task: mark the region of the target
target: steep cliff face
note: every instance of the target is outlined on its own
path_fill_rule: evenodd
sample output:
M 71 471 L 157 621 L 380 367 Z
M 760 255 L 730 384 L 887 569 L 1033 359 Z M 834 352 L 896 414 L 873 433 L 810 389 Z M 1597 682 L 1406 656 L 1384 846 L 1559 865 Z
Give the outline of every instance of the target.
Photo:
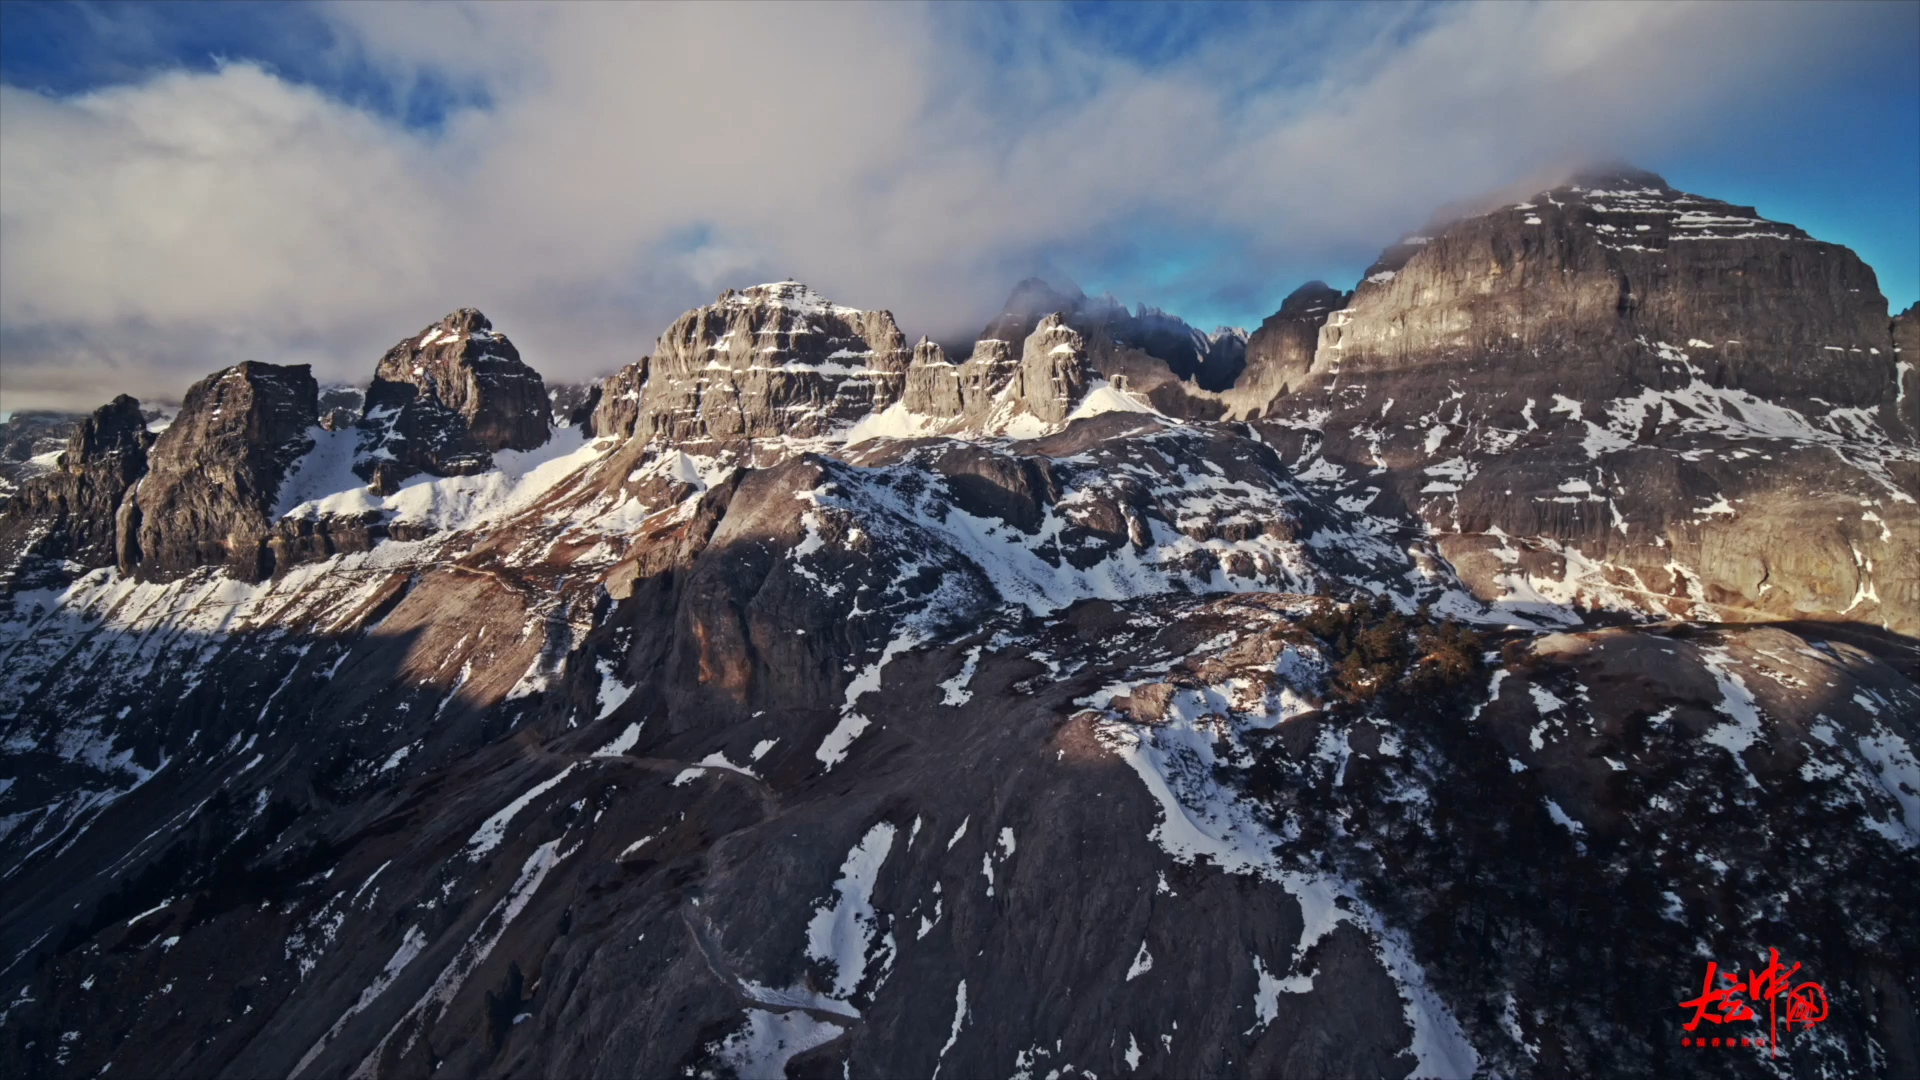
M 62 569 L 88 570 L 115 564 L 115 516 L 124 495 L 147 471 L 147 451 L 153 440 L 136 400 L 123 394 L 87 417 L 70 436 L 52 471 L 27 481 L 0 513 L 0 590 L 32 585 L 37 579 L 32 563 L 47 561 L 63 564 Z
M 393 347 L 380 360 L 365 398 L 358 471 L 377 492 L 390 493 L 403 481 L 422 472 L 435 476 L 463 475 L 486 471 L 496 450 L 531 450 L 546 442 L 551 425 L 549 398 L 540 374 L 522 363 L 516 347 L 476 309 L 463 308 Z
M 685 313 L 661 336 L 643 374 L 646 387 L 633 428 L 637 438 L 657 439 L 701 453 L 749 450 L 756 439 L 825 439 L 871 412 L 884 409 L 899 397 L 910 353 L 890 313 L 834 305 L 802 284 L 789 281 L 724 293 L 714 304 Z M 624 405 L 609 406 L 608 423 L 616 425 Z M 603 393 L 603 403 L 614 399 L 611 391 Z
M 638 424 L 641 400 L 650 368 L 651 358 L 646 357 L 623 367 L 600 385 L 594 409 L 586 427 L 590 434 L 625 439 L 633 435 Z
M 1920 438 L 1920 303 L 1915 303 L 1893 320 L 1891 334 L 1895 354 L 1896 412 L 1909 433 Z
M 1326 329 L 1319 368 L 1359 377 L 1414 366 L 1468 362 L 1540 367 L 1527 361 L 1550 356 L 1564 392 L 1609 389 L 1628 380 L 1663 390 L 1690 382 L 1690 374 L 1663 362 L 1653 342 L 1700 349 L 1699 376 L 1710 385 L 1769 398 L 1823 398 L 1836 406 L 1875 408 L 1893 399 L 1886 307 L 1872 271 L 1846 248 L 1812 239 L 1791 225 L 1761 219 L 1753 209 L 1679 192 L 1651 173 L 1628 171 L 1585 176 L 1526 201 L 1447 226 L 1431 237 L 1393 249 L 1367 273 L 1342 316 Z
M 1275 314 L 1267 318 L 1246 340 L 1244 368 L 1231 387 L 1221 394 L 1228 420 L 1261 416 L 1276 399 L 1305 386 L 1312 368 L 1321 328 L 1333 312 L 1344 308 L 1349 296 L 1317 280 L 1306 283 L 1287 297 Z
M 306 365 L 282 366 L 248 361 L 208 377 L 189 389 L 177 418 L 152 444 L 146 474 L 120 505 L 116 527 L 120 571 L 153 581 L 174 578 L 202 566 L 222 566 L 240 580 L 258 580 L 274 569 L 267 542 L 281 483 L 294 463 L 315 446 L 310 430 L 318 425 L 318 386 Z
M 1876 622 L 1910 633 L 1920 620 L 1920 513 L 1920 448 L 1902 412 L 1901 361 L 1872 272 L 1850 252 L 1740 208 L 1675 191 L 1648 173 L 1589 177 L 1389 248 L 1348 302 L 1323 325 L 1308 387 L 1267 407 L 1274 435 L 1329 492 L 1418 517 L 1482 598 L 1515 597 L 1731 619 L 1833 615 Z

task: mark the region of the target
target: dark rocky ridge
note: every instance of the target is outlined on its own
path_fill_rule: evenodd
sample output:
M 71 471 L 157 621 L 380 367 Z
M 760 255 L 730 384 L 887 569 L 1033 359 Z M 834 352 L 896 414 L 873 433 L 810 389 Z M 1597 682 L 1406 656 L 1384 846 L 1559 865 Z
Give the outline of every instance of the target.
M 546 442 L 551 424 L 547 390 L 539 374 L 521 362 L 517 348 L 477 310 L 465 307 L 393 347 L 380 361 L 366 395 L 360 426 L 364 434 L 359 472 L 376 492 L 390 493 L 406 479 L 423 472 L 437 477 L 485 472 L 495 450 L 531 450 Z

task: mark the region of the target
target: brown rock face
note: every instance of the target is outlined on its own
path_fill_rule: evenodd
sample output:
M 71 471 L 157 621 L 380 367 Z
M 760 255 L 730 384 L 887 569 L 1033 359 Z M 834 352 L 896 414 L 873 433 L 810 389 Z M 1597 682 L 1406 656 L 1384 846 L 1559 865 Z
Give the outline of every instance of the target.
M 495 450 L 531 450 L 546 442 L 551 424 L 551 407 L 542 377 L 521 361 L 516 347 L 477 310 L 465 307 L 391 348 L 379 363 L 366 397 L 360 465 L 355 468 L 377 491 L 390 492 L 407 478 L 422 472 L 437 476 L 462 475 L 487 470 Z
M 938 345 L 923 340 L 915 349 L 905 376 L 904 406 L 939 431 L 1007 432 L 1010 426 L 1057 425 L 1065 421 L 1099 373 L 1092 367 L 1085 338 L 1057 312 L 1039 319 L 1021 341 L 1017 357 L 1010 341 L 993 337 L 980 338 L 967 360 L 956 367 Z M 995 325 L 1005 328 L 1011 324 L 999 319 Z
M 287 366 L 247 361 L 201 380 L 188 391 L 179 415 L 151 446 L 146 477 L 121 503 L 117 527 L 118 561 L 122 570 L 149 579 L 168 579 L 205 565 L 222 565 L 244 580 L 258 580 L 271 572 L 273 560 L 267 542 L 276 495 L 291 465 L 314 445 L 308 431 L 318 423 L 317 385 L 306 365 Z
M 1147 400 L 1166 415 L 1189 419 L 1218 419 L 1226 412 L 1229 389 L 1245 383 L 1241 376 L 1248 363 L 1248 340 L 1241 331 L 1224 327 L 1209 336 L 1168 313 L 1144 306 L 1133 312 L 1110 296 L 1090 298 L 1076 289 L 1063 292 L 1038 279 L 1027 279 L 1016 286 L 1000 313 L 984 330 L 975 355 L 988 342 L 997 341 L 1012 345 L 1024 342 L 1048 315 L 1055 315 L 1081 335 L 1094 374 Z
M 790 281 L 725 292 L 714 304 L 685 313 L 659 338 L 654 355 L 636 373 L 646 386 L 632 430 L 642 440 L 660 439 L 693 451 L 744 450 L 756 438 L 821 438 L 898 399 L 910 354 L 890 313 L 837 306 L 801 284 Z M 627 406 L 613 403 L 619 392 L 611 386 L 603 392 L 604 430 L 596 416 L 596 432 L 611 433 L 622 427 Z
M 36 559 L 57 560 L 86 569 L 113 565 L 115 558 L 115 514 L 123 496 L 147 471 L 148 449 L 152 442 L 137 400 L 123 394 L 90 415 L 71 436 L 54 472 L 29 480 L 0 513 L 0 587 L 18 587 L 33 578 L 26 563 Z

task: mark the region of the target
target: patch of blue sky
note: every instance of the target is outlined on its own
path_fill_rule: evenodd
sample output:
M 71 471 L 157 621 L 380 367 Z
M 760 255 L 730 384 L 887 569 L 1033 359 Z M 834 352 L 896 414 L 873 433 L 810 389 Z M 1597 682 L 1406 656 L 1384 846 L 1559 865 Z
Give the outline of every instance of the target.
M 146 0 L 100 3 L 89 0 L 8 0 L 0 5 L 0 80 L 11 86 L 61 96 L 141 82 L 166 71 L 208 72 L 233 62 L 252 62 L 291 82 L 311 87 L 328 96 L 418 132 L 437 132 L 456 112 L 492 105 L 481 79 L 459 82 L 426 67 L 402 72 L 380 65 L 316 4 L 237 0 L 216 3 Z

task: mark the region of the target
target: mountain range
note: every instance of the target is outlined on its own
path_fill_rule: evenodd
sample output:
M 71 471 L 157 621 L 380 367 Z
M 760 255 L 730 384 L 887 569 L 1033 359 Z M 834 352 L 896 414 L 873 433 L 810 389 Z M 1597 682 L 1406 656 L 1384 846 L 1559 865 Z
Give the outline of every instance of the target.
M 1025 280 L 963 357 L 791 280 L 729 291 L 667 326 L 650 352 L 593 387 L 551 387 L 482 312 L 462 308 L 396 342 L 363 389 L 320 386 L 306 367 L 248 361 L 206 376 L 158 423 L 125 395 L 67 428 L 22 414 L 8 424 L 0 571 L 0 1060 L 10 1076 L 1319 1076 L 1920 1074 L 1920 925 L 1911 902 L 1920 849 L 1920 306 L 1892 318 L 1871 269 L 1847 249 L 1631 168 L 1609 168 L 1398 241 L 1348 291 L 1308 282 L 1250 335 Z M 1697 1046 L 1685 1007 L 1710 959 L 1735 972 L 1764 966 L 1771 949 L 1822 985 L 1828 1015 L 1771 1046 Z

